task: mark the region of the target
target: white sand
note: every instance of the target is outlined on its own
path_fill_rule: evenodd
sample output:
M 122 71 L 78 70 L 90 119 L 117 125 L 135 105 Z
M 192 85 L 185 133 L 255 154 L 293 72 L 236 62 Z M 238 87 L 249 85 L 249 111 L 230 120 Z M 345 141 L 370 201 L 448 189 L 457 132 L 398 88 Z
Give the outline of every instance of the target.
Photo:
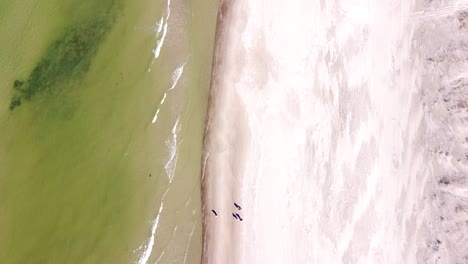
M 289 1 L 275 0 L 224 0 L 218 26 L 211 95 L 211 102 L 205 144 L 203 191 L 204 213 L 204 242 L 203 263 L 225 264 L 234 263 L 435 263 L 440 258 L 441 263 L 451 263 L 462 258 L 450 251 L 448 238 L 442 234 L 437 205 L 431 198 L 437 191 L 435 172 L 438 167 L 432 156 L 433 146 L 427 139 L 434 131 L 430 126 L 430 115 L 421 95 L 426 92 L 422 77 L 428 75 L 426 55 L 419 49 L 425 41 L 421 21 L 428 18 L 425 5 L 408 1 L 381 0 L 377 1 L 355 0 L 320 1 L 298 0 Z M 244 221 L 236 221 L 231 215 L 232 211 L 240 213 Z M 240 203 L 243 211 L 237 211 L 232 202 Z M 218 212 L 217 218 L 211 212 L 212 208 Z

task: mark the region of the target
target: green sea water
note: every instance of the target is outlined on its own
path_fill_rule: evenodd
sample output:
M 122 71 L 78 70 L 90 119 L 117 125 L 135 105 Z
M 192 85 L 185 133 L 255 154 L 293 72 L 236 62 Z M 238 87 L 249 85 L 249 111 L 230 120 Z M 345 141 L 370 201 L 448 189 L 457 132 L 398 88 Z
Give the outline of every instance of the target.
M 211 0 L 172 1 L 84 0 L 15 1 L 5 0 L 0 2 L 0 263 L 138 263 L 146 252 L 150 263 L 199 263 L 201 246 L 200 180 L 201 146 L 207 102 L 217 3 Z M 157 229 L 152 230 L 159 211 L 160 215 Z M 159 42 L 161 49 L 156 59 L 154 53 Z M 158 118 L 154 121 L 154 115 L 159 108 Z

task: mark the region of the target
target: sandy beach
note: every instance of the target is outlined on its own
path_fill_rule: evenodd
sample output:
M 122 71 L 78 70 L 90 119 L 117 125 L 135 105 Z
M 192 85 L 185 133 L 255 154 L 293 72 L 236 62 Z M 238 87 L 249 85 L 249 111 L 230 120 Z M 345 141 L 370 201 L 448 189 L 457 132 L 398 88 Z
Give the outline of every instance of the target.
M 453 230 L 457 235 L 448 234 L 445 221 L 452 226 L 468 217 L 460 208 L 454 213 L 455 204 L 465 201 L 460 196 L 450 198 L 452 202 L 441 202 L 439 180 L 441 176 L 440 162 L 451 168 L 451 174 L 461 175 L 466 168 L 466 159 L 454 157 L 458 165 L 448 165 L 435 156 L 442 144 L 433 137 L 448 123 L 457 123 L 455 134 L 461 139 L 462 123 L 457 119 L 434 120 L 434 112 L 443 113 L 431 104 L 443 108 L 444 101 L 430 101 L 444 83 L 444 78 L 433 78 L 431 85 L 423 85 L 429 76 L 442 76 L 447 67 L 444 63 L 429 67 L 427 62 L 436 50 L 455 49 L 447 42 L 429 40 L 429 28 L 437 28 L 448 37 L 448 32 L 460 30 L 456 22 L 463 7 L 455 7 L 450 3 L 432 3 L 424 1 L 379 1 L 375 2 L 343 0 L 334 2 L 314 1 L 242 1 L 222 1 L 218 18 L 209 110 L 205 139 L 202 186 L 203 198 L 203 263 L 452 263 L 463 260 L 466 253 L 462 247 L 464 229 Z M 444 149 L 458 149 L 467 147 L 447 143 Z M 461 79 L 459 72 L 445 72 Z M 232 213 L 238 213 L 244 221 L 234 218 Z M 235 208 L 234 202 L 242 206 L 242 211 Z

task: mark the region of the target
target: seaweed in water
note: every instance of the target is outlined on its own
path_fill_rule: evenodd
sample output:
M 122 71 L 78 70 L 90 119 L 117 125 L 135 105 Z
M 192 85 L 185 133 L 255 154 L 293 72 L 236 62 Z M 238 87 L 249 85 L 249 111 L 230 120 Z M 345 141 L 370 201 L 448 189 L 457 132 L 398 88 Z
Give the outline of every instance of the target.
M 14 88 L 18 88 L 17 89 L 21 87 L 22 86 L 24 82 L 19 80 L 15 80 L 14 83 Z
M 22 101 L 28 101 L 45 92 L 52 93 L 56 92 L 61 86 L 66 85 L 66 82 L 80 77 L 88 71 L 91 61 L 110 26 L 108 19 L 101 19 L 73 26 L 67 29 L 62 37 L 50 45 L 46 53 L 32 71 L 27 80 L 24 82 L 20 80 L 15 80 L 13 86 L 15 93 L 12 98 L 10 105 L 10 110 L 14 110 L 16 107 L 20 106 Z
M 17 97 L 13 97 L 12 101 L 10 103 L 10 110 L 12 110 L 17 107 L 21 105 L 21 99 Z

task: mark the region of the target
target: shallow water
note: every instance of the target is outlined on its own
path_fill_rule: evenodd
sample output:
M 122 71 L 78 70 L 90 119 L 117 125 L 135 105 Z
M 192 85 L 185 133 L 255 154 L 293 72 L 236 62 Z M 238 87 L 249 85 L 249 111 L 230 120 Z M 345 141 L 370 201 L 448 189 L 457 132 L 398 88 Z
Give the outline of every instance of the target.
M 198 263 L 200 255 L 200 203 L 199 182 L 201 142 L 208 91 L 216 11 L 216 1 L 165 2 L 161 1 L 68 1 L 3 1 L 0 8 L 0 128 L 0 263 L 146 263 L 146 255 L 154 263 L 158 258 L 164 263 Z M 15 89 L 14 80 L 20 80 L 23 84 Z M 11 104 L 18 97 L 22 104 Z M 155 226 L 154 221 L 158 214 L 160 222 Z M 164 211 L 158 209 L 164 202 Z

